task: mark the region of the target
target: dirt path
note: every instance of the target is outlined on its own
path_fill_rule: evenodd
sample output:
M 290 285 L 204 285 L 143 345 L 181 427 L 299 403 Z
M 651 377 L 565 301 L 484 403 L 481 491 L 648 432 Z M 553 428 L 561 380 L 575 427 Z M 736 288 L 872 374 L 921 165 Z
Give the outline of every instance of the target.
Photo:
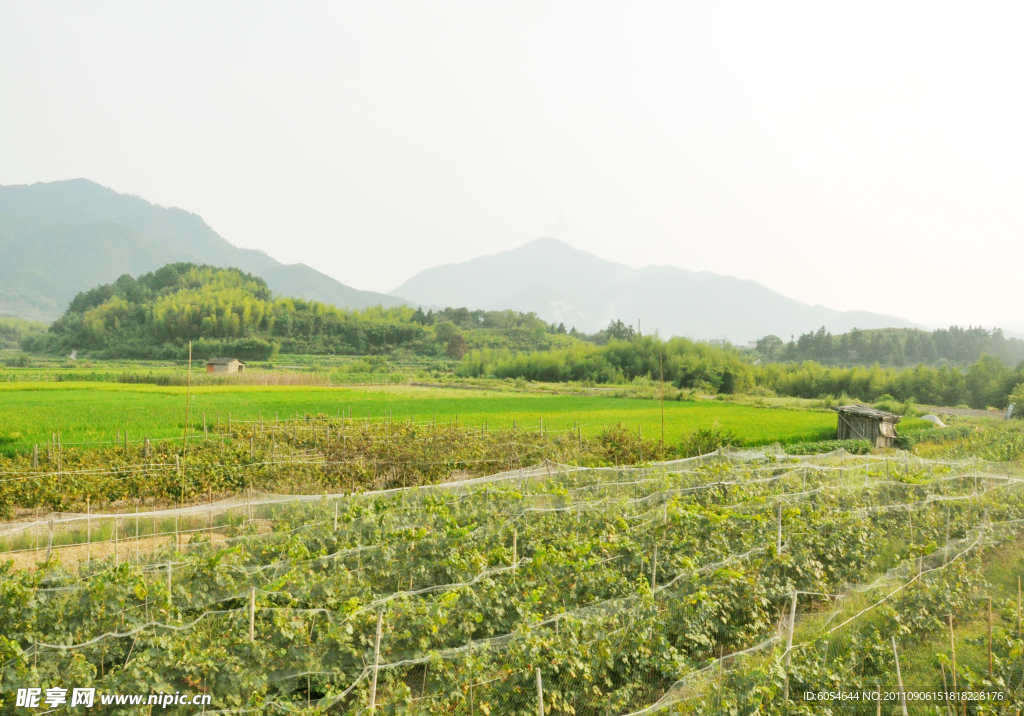
M 103 560 L 111 557 L 114 553 L 114 542 L 110 540 L 88 544 L 80 544 L 65 546 L 56 545 L 52 548 L 54 554 L 64 566 L 76 570 L 81 563 L 91 560 Z M 162 548 L 173 545 L 175 539 L 174 535 L 160 535 L 156 537 L 127 538 L 119 540 L 117 544 L 117 554 L 120 561 L 135 561 L 137 553 L 140 561 L 145 561 Z M 15 569 L 36 570 L 46 557 L 46 547 L 44 543 L 37 549 L 12 553 L 0 553 L 0 560 L 13 559 Z M 209 530 L 181 534 L 179 544 L 183 547 L 195 540 L 201 535 L 204 543 L 208 543 Z M 214 528 L 212 535 L 213 546 L 222 547 L 228 545 L 228 536 Z M 272 530 L 272 522 L 268 520 L 257 520 L 257 534 L 266 534 Z

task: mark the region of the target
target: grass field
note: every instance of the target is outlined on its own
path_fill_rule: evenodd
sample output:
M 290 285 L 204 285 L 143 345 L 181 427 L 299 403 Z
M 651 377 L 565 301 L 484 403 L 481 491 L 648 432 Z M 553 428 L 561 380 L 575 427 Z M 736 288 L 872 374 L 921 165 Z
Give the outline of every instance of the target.
M 464 425 L 488 424 L 492 428 L 510 427 L 515 420 L 520 427 L 536 427 L 543 417 L 545 429 L 555 430 L 580 424 L 586 436 L 619 422 L 642 429 L 645 438 L 660 437 L 661 413 L 658 401 L 636 399 L 410 387 L 336 388 L 301 386 L 212 386 L 192 389 L 191 421 L 201 429 L 204 416 L 211 425 L 218 419 L 252 420 L 261 412 L 264 420 L 309 413 L 338 414 L 340 410 L 359 418 L 381 418 L 389 411 L 393 420 L 457 420 Z M 131 439 L 179 437 L 184 426 L 186 388 L 138 384 L 76 383 L 0 383 L 0 452 L 29 451 L 34 443 L 43 445 L 54 431 L 60 431 L 63 445 L 112 442 L 119 431 Z M 832 412 L 751 407 L 714 401 L 666 401 L 665 406 L 665 441 L 675 442 L 696 429 L 719 425 L 746 445 L 834 438 L 837 417 Z

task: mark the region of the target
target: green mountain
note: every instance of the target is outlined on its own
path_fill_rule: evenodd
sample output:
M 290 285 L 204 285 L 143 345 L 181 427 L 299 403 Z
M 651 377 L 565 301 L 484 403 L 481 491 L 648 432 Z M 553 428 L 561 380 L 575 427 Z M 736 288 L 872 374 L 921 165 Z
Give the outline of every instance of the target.
M 172 262 L 187 262 L 237 268 L 265 279 L 272 292 L 349 308 L 405 305 L 404 298 L 353 289 L 303 264 L 284 265 L 262 252 L 236 247 L 219 235 L 197 215 L 180 209 L 157 206 L 139 197 L 119 193 L 85 179 L 27 185 L 0 186 L 0 315 L 48 322 L 60 316 L 76 294 L 99 284 L 110 282 L 124 274 L 139 275 Z
M 349 310 L 321 303 L 275 295 L 264 279 L 237 269 L 178 262 L 136 277 L 125 274 L 112 283 L 100 285 L 75 295 L 66 312 L 43 333 L 38 325 L 0 318 L 0 337 L 19 339 L 24 350 L 65 355 L 70 351 L 103 358 L 144 358 L 177 359 L 188 355 L 188 342 L 193 341 L 193 356 L 202 359 L 221 354 L 247 359 L 264 359 L 275 353 L 373 355 L 386 354 L 398 349 L 419 355 L 459 359 L 470 349 L 543 350 L 579 342 L 532 316 L 507 311 L 487 313 L 456 309 L 428 313 L 406 306 Z

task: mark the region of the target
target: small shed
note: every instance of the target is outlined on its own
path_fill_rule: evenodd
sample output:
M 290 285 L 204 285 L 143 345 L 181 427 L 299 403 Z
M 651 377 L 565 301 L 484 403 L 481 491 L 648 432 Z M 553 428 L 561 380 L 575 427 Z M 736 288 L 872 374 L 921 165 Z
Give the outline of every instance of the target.
M 208 374 L 213 373 L 244 373 L 245 369 L 245 363 L 235 358 L 215 358 L 207 361 L 206 366 L 206 371 Z
M 860 439 L 869 441 L 876 447 L 892 447 L 897 436 L 895 426 L 901 421 L 901 416 L 861 404 L 854 404 L 834 408 L 838 414 L 838 423 L 837 438 L 841 440 L 852 439 Z

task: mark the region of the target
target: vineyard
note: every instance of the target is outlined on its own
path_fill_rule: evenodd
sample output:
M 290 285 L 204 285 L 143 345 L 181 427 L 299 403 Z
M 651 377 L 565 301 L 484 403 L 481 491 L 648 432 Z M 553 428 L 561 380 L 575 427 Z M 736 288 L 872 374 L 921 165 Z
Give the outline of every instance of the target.
M 877 713 L 867 694 L 881 694 L 883 713 L 899 713 L 905 698 L 910 713 L 1011 713 L 1024 701 L 1019 592 L 1024 506 L 1018 467 L 969 459 L 924 461 L 905 453 L 889 457 L 835 453 L 805 457 L 766 452 L 720 450 L 702 457 L 637 467 L 576 467 L 550 462 L 473 479 L 440 482 L 430 473 L 417 485 L 388 484 L 377 490 L 281 495 L 246 486 L 234 497 L 183 508 L 125 513 L 63 513 L 3 528 L 0 543 L 9 561 L 0 570 L 0 675 L 5 712 L 16 713 L 11 696 L 17 687 L 94 686 L 102 693 L 209 693 L 211 713 L 570 714 L 599 716 L 650 713 Z M 999 693 L 1000 700 L 914 701 L 918 692 Z M 808 701 L 805 694 L 840 691 L 866 695 L 855 701 Z M 171 713 L 199 713 L 199 707 L 174 706 Z M 561 436 L 567 450 L 577 435 Z M 299 453 L 288 458 L 303 470 Z

